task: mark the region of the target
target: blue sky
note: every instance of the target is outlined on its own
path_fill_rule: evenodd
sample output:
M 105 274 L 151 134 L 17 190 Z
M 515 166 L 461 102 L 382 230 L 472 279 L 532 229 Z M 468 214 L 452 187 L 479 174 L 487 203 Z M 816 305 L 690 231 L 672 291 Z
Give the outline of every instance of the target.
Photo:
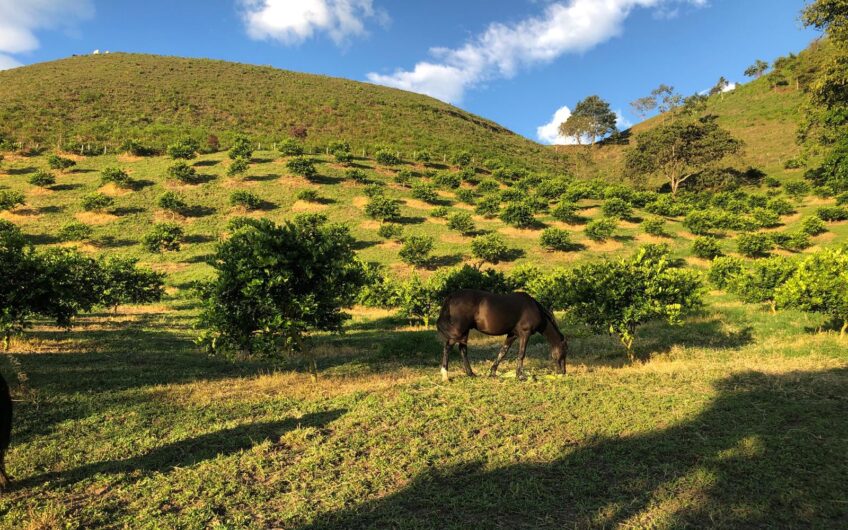
M 436 0 L 425 2 L 398 0 L 149 0 L 144 2 L 117 0 L 0 0 L 0 68 L 50 60 L 97 49 L 223 59 L 376 82 L 429 94 L 496 121 L 525 136 L 539 140 L 539 127 L 552 122 L 557 109 L 561 120 L 581 97 L 597 93 L 622 113 L 622 123 L 638 121 L 628 104 L 661 83 L 672 85 L 680 92 L 687 95 L 711 87 L 720 76 L 743 82 L 742 70 L 759 57 L 767 60 L 803 49 L 817 34 L 800 26 L 797 15 L 805 3 L 801 0 Z

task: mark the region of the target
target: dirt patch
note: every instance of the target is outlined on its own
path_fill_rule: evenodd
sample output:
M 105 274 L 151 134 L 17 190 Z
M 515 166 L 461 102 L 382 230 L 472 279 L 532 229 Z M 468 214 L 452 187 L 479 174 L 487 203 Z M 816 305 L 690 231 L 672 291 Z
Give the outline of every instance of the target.
M 75 153 L 63 151 L 58 151 L 55 153 L 59 156 L 78 162 L 82 161 L 86 159 L 86 157 Z
M 135 162 L 142 160 L 144 157 L 134 155 L 127 153 L 121 153 L 116 158 L 118 161 L 130 163 Z
M 692 256 L 689 256 L 685 258 L 686 263 L 697 268 L 708 269 L 711 265 L 711 261 L 709 260 L 696 257 Z
M 475 208 L 471 205 L 467 204 L 457 202 L 459 203 L 454 204 L 454 207 L 460 209 L 471 211 Z
M 180 262 L 176 262 L 174 263 L 153 263 L 149 264 L 150 268 L 157 272 L 162 272 L 167 274 L 184 271 L 189 268 L 189 264 Z
M 503 227 L 498 229 L 498 232 L 507 235 L 515 237 L 530 238 L 536 238 L 540 236 L 541 230 L 537 229 L 523 229 L 512 227 Z
M 325 210 L 328 206 L 323 204 L 308 202 L 306 201 L 298 200 L 291 206 L 291 211 L 296 212 L 317 212 Z
M 639 228 L 640 224 L 625 220 L 621 220 L 618 222 L 618 226 L 622 228 L 629 229 L 634 229 Z
M 580 215 L 583 216 L 587 217 L 594 218 L 598 216 L 600 212 L 600 208 L 596 207 L 592 207 L 580 210 Z
M 90 243 L 84 242 L 62 242 L 58 246 L 66 248 L 73 248 L 80 251 L 87 253 L 92 254 L 99 252 L 98 248 Z
M 404 200 L 405 205 L 409 207 L 414 209 L 429 210 L 434 209 L 432 208 L 436 207 L 424 201 L 409 198 Z
M 427 222 L 432 223 L 443 225 L 447 225 L 447 219 L 442 218 L 432 217 L 433 218 L 428 218 Z
M 358 196 L 353 198 L 351 202 L 355 207 L 359 208 L 364 209 L 367 204 L 369 199 L 367 197 L 363 196 Z
M 154 220 L 157 222 L 168 222 L 189 223 L 193 221 L 193 219 L 184 217 L 184 216 L 177 213 L 166 210 L 160 210 L 162 209 L 154 211 Z
M 469 238 L 463 236 L 459 234 L 453 233 L 446 233 L 448 234 L 443 234 L 440 238 L 441 241 L 449 243 L 464 244 L 468 243 Z
M 361 223 L 359 227 L 370 230 L 378 230 L 380 226 L 380 222 L 373 220 L 369 220 Z
M 598 242 L 586 239 L 583 243 L 587 248 L 592 251 L 603 252 L 611 252 L 619 250 L 625 246 L 622 243 L 611 239 L 603 242 Z
M 223 187 L 231 189 L 236 188 L 240 188 L 253 187 L 257 185 L 257 181 L 252 181 L 240 179 L 230 178 L 226 178 L 221 183 Z
M 379 244 L 381 248 L 389 250 L 395 250 L 400 248 L 401 247 L 401 243 L 397 241 L 393 240 L 386 240 Z
M 8 221 L 18 224 L 27 224 L 35 221 L 42 216 L 32 209 L 21 208 L 14 211 L 6 211 L 0 212 L 0 217 Z
M 117 197 L 124 196 L 130 193 L 130 190 L 124 189 L 117 186 L 113 183 L 106 183 L 97 190 L 105 195 L 113 197 Z
M 641 243 L 657 244 L 668 243 L 670 238 L 665 238 L 651 235 L 642 233 L 635 235 L 637 241 Z
M 113 222 L 119 218 L 112 214 L 101 212 L 79 212 L 73 216 L 81 222 L 91 225 L 104 225 Z

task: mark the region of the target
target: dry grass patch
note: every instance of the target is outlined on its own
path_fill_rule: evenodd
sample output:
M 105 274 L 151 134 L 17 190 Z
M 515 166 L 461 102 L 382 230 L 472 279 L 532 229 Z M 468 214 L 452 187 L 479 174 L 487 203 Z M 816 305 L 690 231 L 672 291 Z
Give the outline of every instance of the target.
M 115 197 L 119 197 L 124 196 L 132 192 L 130 190 L 121 188 L 114 184 L 115 183 L 110 182 L 98 188 L 98 191 L 108 196 Z
M 410 198 L 403 199 L 405 205 L 409 207 L 414 209 L 425 210 L 430 210 L 436 207 L 424 201 L 416 199 Z
M 36 220 L 42 216 L 36 210 L 27 208 L 20 208 L 13 211 L 4 211 L 0 212 L 0 217 L 8 221 L 18 224 L 28 224 L 36 221 Z
M 498 228 L 498 232 L 510 236 L 524 238 L 538 238 L 541 233 L 541 229 L 524 229 L 508 226 L 504 227 Z
M 296 212 L 319 212 L 324 210 L 328 208 L 328 206 L 324 204 L 310 202 L 298 200 L 291 206 L 291 211 Z
M 91 225 L 104 225 L 116 221 L 119 216 L 103 212 L 79 212 L 73 215 L 79 221 Z
M 611 239 L 601 242 L 600 242 L 587 239 L 582 242 L 589 250 L 599 252 L 612 252 L 620 250 L 625 247 L 621 242 Z

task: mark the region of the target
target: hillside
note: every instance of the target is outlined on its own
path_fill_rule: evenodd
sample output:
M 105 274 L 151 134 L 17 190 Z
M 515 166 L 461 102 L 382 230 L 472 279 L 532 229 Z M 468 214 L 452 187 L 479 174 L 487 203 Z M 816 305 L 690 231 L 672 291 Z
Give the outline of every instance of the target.
M 205 143 L 208 134 L 217 134 L 224 143 L 232 133 L 245 133 L 269 144 L 291 135 L 293 128 L 305 128 L 310 145 L 323 146 L 334 140 L 349 140 L 356 151 L 382 144 L 403 151 L 410 159 L 413 151 L 425 149 L 440 158 L 466 148 L 482 159 L 494 156 L 526 165 L 556 167 L 559 156 L 498 124 L 429 97 L 395 89 L 348 80 L 214 60 L 167 57 L 136 54 L 114 53 L 106 55 L 77 56 L 0 72 L 0 135 L 28 144 L 55 145 L 60 141 L 67 147 L 80 142 L 114 150 L 126 139 L 134 138 L 149 146 L 160 148 L 187 132 Z
M 709 97 L 705 114 L 717 115 L 720 124 L 745 143 L 745 153 L 733 163 L 741 168 L 755 167 L 776 178 L 800 178 L 804 168 L 786 169 L 786 162 L 801 155 L 801 148 L 796 141 L 798 128 L 803 116 L 803 108 L 808 99 L 806 88 L 811 76 L 832 52 L 832 48 L 827 41 L 821 40 L 815 42 L 796 56 L 792 55 L 776 60 L 780 66 L 761 78 L 739 85 L 733 91 Z M 603 144 L 591 156 L 598 175 L 617 176 L 622 174 L 624 154 L 628 146 L 627 141 L 622 144 Z M 625 135 L 630 136 L 655 127 L 668 118 L 664 115 L 657 115 L 633 126 Z M 580 147 L 566 147 L 563 152 L 575 154 L 580 151 Z

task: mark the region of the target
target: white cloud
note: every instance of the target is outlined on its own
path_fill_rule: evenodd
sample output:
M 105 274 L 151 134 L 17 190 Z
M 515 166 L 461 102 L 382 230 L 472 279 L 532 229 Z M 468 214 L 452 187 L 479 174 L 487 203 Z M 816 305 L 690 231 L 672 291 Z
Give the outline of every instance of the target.
M 513 77 L 521 68 L 552 61 L 566 53 L 583 52 L 621 33 L 622 23 L 634 8 L 658 8 L 673 4 L 686 3 L 698 6 L 706 5 L 706 0 L 563 0 L 549 4 L 542 15 L 529 18 L 511 25 L 493 23 L 482 33 L 472 38 L 459 48 L 433 48 L 429 51 L 435 60 L 418 62 L 411 70 L 398 70 L 390 74 L 370 73 L 366 77 L 372 82 L 422 93 L 450 102 L 459 102 L 467 89 L 491 79 Z
M 726 93 L 735 90 L 737 87 L 737 83 L 733 82 L 729 82 L 726 86 L 723 87 L 722 92 Z
M 373 0 L 240 0 L 242 15 L 249 36 L 256 40 L 275 40 L 285 44 L 298 44 L 312 37 L 318 32 L 326 32 L 335 43 L 340 45 L 346 43 L 350 37 L 362 36 L 367 34 L 365 23 L 367 19 L 374 19 L 383 25 L 388 21 L 388 17 L 384 11 L 373 8 Z
M 94 13 L 94 7 L 91 0 L 0 0 L 0 70 L 22 65 L 13 55 L 34 51 L 39 48 L 39 41 L 35 34 L 36 30 L 62 28 L 69 29 L 77 22 L 91 17 Z
M 565 137 L 559 134 L 559 126 L 571 116 L 571 112 L 568 106 L 563 106 L 556 111 L 552 117 L 551 121 L 537 128 L 537 138 L 542 142 L 547 144 L 568 145 L 572 145 L 577 143 L 576 139 L 572 137 Z
M 633 126 L 633 124 L 628 118 L 624 116 L 623 112 L 620 109 L 615 111 L 616 117 L 616 126 L 619 131 L 623 131 Z

